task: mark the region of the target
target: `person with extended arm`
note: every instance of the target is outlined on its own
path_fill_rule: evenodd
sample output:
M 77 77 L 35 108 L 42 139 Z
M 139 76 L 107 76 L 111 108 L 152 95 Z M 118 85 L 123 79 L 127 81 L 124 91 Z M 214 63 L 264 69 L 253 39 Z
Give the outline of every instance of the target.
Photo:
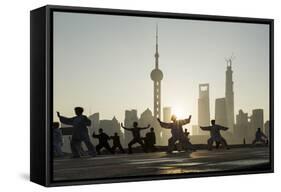
M 76 116 L 69 118 L 63 116 L 62 117 L 58 111 L 57 113 L 58 117 L 62 123 L 73 126 L 73 129 L 71 143 L 71 150 L 74 158 L 80 158 L 81 154 L 80 155 L 81 142 L 85 143 L 88 149 L 89 155 L 94 156 L 96 155 L 96 151 L 95 148 L 91 142 L 90 139 L 87 126 L 91 126 L 91 122 L 84 114 L 83 116 L 83 111 L 84 111 L 82 107 L 75 107 L 74 109 Z
M 172 122 L 171 123 L 167 123 L 160 121 L 159 117 L 158 119 L 157 119 L 159 123 L 162 128 L 171 129 L 171 134 L 172 134 L 171 138 L 168 139 L 168 148 L 167 153 L 172 153 L 173 150 L 176 142 L 178 141 L 183 145 L 185 145 L 187 143 L 186 138 L 184 135 L 183 129 L 183 125 L 189 124 L 191 119 L 191 115 L 190 114 L 189 118 L 181 120 L 177 120 L 177 117 L 174 115 L 173 114 L 171 118 Z
M 128 153 L 131 154 L 132 152 L 132 145 L 136 144 L 136 143 L 140 144 L 144 151 L 145 153 L 146 151 L 146 150 L 143 142 L 141 138 L 140 131 L 146 129 L 147 129 L 151 126 L 149 125 L 146 127 L 138 127 L 138 122 L 134 122 L 133 125 L 133 127 L 131 128 L 124 127 L 122 123 L 121 122 L 121 127 L 127 131 L 131 131 L 133 136 L 133 139 L 129 142 L 128 147 Z
M 99 140 L 99 144 L 96 146 L 96 150 L 98 154 L 100 154 L 100 150 L 103 148 L 107 149 L 109 152 L 113 154 L 114 153 L 111 148 L 108 142 L 109 139 L 110 141 L 110 137 L 105 133 L 104 133 L 102 128 L 99 129 L 99 134 L 95 134 L 95 132 L 93 132 L 92 136 L 93 138 L 97 138 Z
M 229 149 L 228 145 L 225 139 L 221 136 L 220 132 L 221 130 L 225 131 L 229 129 L 228 128 L 217 124 L 216 125 L 215 120 L 211 120 L 211 126 L 200 126 L 201 129 L 205 131 L 210 131 L 210 137 L 207 142 L 208 144 L 208 150 L 212 150 L 213 141 L 214 142 L 215 142 L 222 145 L 225 148 Z

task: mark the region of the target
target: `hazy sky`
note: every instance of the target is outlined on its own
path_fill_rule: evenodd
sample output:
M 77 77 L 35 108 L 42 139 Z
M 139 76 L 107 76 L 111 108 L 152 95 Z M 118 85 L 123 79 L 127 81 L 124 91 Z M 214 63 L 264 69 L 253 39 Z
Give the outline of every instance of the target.
M 63 115 L 72 116 L 74 106 L 80 106 L 84 107 L 86 115 L 99 111 L 102 119 L 110 119 L 115 115 L 120 122 L 124 120 L 125 109 L 138 109 L 138 116 L 147 108 L 153 109 L 153 83 L 149 75 L 155 65 L 154 55 L 155 51 L 155 34 L 156 22 L 159 27 L 159 66 L 164 75 L 162 82 L 162 107 L 170 106 L 183 116 L 194 115 L 191 124 L 197 124 L 198 83 L 210 83 L 210 96 L 211 118 L 214 118 L 215 98 L 225 97 L 225 75 L 226 65 L 225 58 L 234 53 L 233 70 L 235 105 L 235 114 L 241 109 L 251 114 L 252 109 L 261 108 L 265 109 L 265 120 L 269 119 L 269 25 L 185 20 L 119 16 L 54 12 L 54 111 L 60 111 Z

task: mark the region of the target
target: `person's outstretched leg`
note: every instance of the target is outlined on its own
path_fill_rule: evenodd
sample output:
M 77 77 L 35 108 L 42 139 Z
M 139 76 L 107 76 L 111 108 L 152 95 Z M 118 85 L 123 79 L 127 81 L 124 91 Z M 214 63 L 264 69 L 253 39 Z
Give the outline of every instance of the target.
M 260 141 L 264 144 L 266 144 L 266 141 L 265 140 L 261 138 Z
M 172 152 L 174 148 L 174 146 L 177 140 L 177 138 L 176 138 L 172 136 L 172 137 L 168 139 L 168 148 L 167 153 L 172 153 Z
M 121 144 L 118 146 L 118 147 L 121 152 L 124 153 L 125 153 L 125 152 Z
M 253 139 L 255 140 L 251 143 L 254 144 L 258 141 L 255 139 Z
M 221 143 L 223 147 L 224 148 L 229 149 L 228 145 L 226 140 L 222 137 L 221 139 Z
M 72 138 L 70 145 L 71 145 L 72 157 L 75 158 L 80 158 L 79 148 L 77 147 L 80 147 L 81 143 L 80 141 L 73 139 Z
M 113 145 L 111 149 L 112 152 L 115 153 L 117 146 L 115 145 Z
M 140 144 L 144 152 L 147 152 L 147 150 L 142 140 L 143 139 L 138 139 L 137 142 L 138 143 Z
M 111 154 L 115 154 L 114 153 L 109 144 L 107 143 L 105 143 L 104 146 Z
M 212 138 L 209 138 L 207 142 L 208 144 L 208 150 L 212 150 L 213 140 Z
M 88 150 L 89 155 L 94 156 L 96 156 L 96 151 L 94 146 L 90 140 L 91 139 L 87 139 L 85 140 L 84 141 L 84 142 Z
M 128 153 L 131 154 L 132 154 L 132 145 L 136 143 L 136 140 L 134 139 L 130 141 L 128 145 Z
M 99 143 L 96 147 L 97 154 L 101 155 L 99 154 L 101 154 L 100 151 L 101 150 L 103 146 L 100 144 Z

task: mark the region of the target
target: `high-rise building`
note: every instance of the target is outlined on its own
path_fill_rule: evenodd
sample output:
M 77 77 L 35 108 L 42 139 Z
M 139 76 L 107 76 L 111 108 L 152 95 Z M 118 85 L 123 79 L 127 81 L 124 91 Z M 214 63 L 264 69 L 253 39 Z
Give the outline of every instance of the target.
M 223 126 L 227 126 L 226 111 L 225 102 L 225 98 L 217 98 L 215 101 L 215 116 L 216 124 L 222 125 Z
M 171 121 L 172 111 L 171 107 L 164 107 L 163 110 L 163 121 L 166 122 L 170 122 Z
M 151 125 L 153 121 L 153 115 L 150 109 L 147 108 L 140 116 L 139 121 L 139 126 L 144 127 L 145 127 L 149 124 Z
M 234 97 L 233 86 L 232 73 L 233 75 L 232 66 L 232 59 L 228 59 L 227 62 L 226 78 L 225 87 L 225 99 L 226 115 L 227 125 L 226 125 L 229 129 L 230 132 L 233 132 L 233 127 L 235 122 L 234 121 Z
M 161 70 L 159 68 L 159 61 L 158 44 L 158 25 L 156 28 L 156 44 L 155 61 L 155 69 L 153 69 L 150 75 L 154 85 L 154 114 L 153 112 L 154 117 L 161 119 L 161 81 L 163 78 L 163 74 Z
M 138 122 L 137 110 L 133 109 L 134 110 L 126 110 L 125 113 L 125 119 L 124 123 L 125 127 L 133 127 L 133 122 Z M 132 140 L 132 133 L 130 131 L 126 131 L 124 132 L 125 134 L 125 143 L 129 144 L 128 143 Z
M 249 136 L 251 140 L 253 140 L 255 136 L 255 132 L 256 132 L 258 128 L 262 128 L 260 129 L 263 130 L 264 124 L 264 120 L 263 109 L 255 109 L 253 110 L 252 111 L 252 116 L 250 118 L 250 130 L 251 128 L 250 132 L 250 136 Z
M 270 122 L 271 121 L 267 120 L 264 125 L 264 132 L 267 137 L 270 138 Z
M 194 136 L 195 135 L 199 135 L 199 131 L 200 127 L 197 125 L 192 125 L 192 131 L 191 135 Z
M 236 123 L 234 131 L 234 133 L 236 140 L 237 143 L 244 143 L 244 138 L 245 140 L 245 142 L 249 143 L 250 142 L 248 136 L 249 127 L 249 123 L 248 118 L 249 120 L 248 113 L 244 113 L 243 110 L 240 109 L 238 114 L 236 116 Z
M 93 114 L 88 117 L 91 121 L 90 131 L 91 129 L 91 131 L 96 130 L 96 132 L 99 127 L 100 115 L 99 113 L 95 113 Z
M 209 84 L 199 84 L 199 90 L 198 107 L 198 125 L 201 126 L 209 126 L 210 124 L 210 112 L 209 95 Z M 199 131 L 198 129 L 198 134 L 209 134 L 205 131 L 203 131 L 200 129 Z
M 97 133 L 99 128 L 100 120 L 100 115 L 99 113 L 95 113 L 93 114 L 88 117 L 91 121 L 91 125 L 89 127 L 90 140 L 96 145 L 98 142 L 97 140 L 91 137 L 92 133 L 95 131 Z

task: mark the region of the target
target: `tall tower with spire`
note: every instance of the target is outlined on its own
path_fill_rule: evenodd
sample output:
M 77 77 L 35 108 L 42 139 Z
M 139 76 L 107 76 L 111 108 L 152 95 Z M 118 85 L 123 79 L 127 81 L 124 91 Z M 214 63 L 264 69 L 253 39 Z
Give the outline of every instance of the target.
M 233 84 L 232 73 L 233 75 L 232 66 L 232 62 L 233 58 L 231 56 L 231 58 L 226 60 L 227 64 L 226 76 L 225 99 L 226 118 L 227 122 L 227 126 L 231 132 L 233 132 L 234 122 L 234 97 Z
M 158 24 L 156 27 L 156 44 L 155 61 L 155 67 L 152 71 L 150 75 L 153 82 L 154 88 L 154 114 L 153 114 L 155 118 L 157 118 L 161 119 L 161 81 L 163 78 L 163 74 L 161 70 L 159 68 L 159 60 L 158 43 Z

